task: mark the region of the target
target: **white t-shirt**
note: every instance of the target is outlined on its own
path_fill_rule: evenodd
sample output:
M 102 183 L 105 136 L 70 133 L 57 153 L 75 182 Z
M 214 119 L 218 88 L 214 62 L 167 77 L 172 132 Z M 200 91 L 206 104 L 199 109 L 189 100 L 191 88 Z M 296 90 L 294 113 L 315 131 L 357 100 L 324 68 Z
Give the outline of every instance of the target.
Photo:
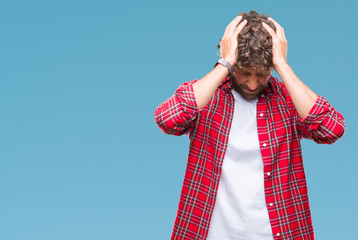
M 242 96 L 233 90 L 232 91 L 235 100 L 234 113 L 227 148 L 223 162 L 221 175 L 214 209 L 210 224 L 207 240 L 273 240 L 273 236 L 266 203 L 264 189 L 264 180 L 263 163 L 258 140 L 256 111 L 257 109 L 257 99 L 248 101 L 241 97 Z

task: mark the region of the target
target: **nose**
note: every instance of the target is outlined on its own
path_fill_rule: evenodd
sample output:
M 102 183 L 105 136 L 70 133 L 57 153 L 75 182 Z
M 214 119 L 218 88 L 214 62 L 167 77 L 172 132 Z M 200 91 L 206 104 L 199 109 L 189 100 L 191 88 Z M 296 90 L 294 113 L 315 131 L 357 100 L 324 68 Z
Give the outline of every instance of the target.
M 250 79 L 247 84 L 247 86 L 251 91 L 252 89 L 252 91 L 257 89 L 258 85 L 258 81 L 255 79 Z

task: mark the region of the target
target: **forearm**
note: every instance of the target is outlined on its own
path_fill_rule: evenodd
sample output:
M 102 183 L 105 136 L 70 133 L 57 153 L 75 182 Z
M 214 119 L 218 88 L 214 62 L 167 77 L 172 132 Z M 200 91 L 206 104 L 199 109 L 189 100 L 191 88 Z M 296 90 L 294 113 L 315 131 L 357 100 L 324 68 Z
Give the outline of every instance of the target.
M 275 67 L 276 73 L 278 73 L 287 89 L 291 97 L 297 111 L 301 118 L 305 119 L 314 105 L 318 97 L 318 96 L 297 77 L 290 66 L 287 64 L 281 64 Z
M 215 68 L 204 77 L 198 81 L 193 84 L 194 93 L 197 105 L 198 105 L 199 109 L 203 109 L 209 102 L 213 96 L 216 90 L 227 75 L 228 73 L 228 69 L 224 66 L 220 64 L 218 64 Z

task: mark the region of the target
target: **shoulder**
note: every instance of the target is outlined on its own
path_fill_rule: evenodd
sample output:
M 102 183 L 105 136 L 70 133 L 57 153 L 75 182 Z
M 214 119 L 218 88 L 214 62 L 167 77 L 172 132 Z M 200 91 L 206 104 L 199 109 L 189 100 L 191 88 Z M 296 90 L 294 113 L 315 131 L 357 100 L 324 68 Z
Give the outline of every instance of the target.
M 272 77 L 271 80 L 271 87 L 273 92 L 275 96 L 287 99 L 291 99 L 290 95 L 286 87 L 283 82 L 281 82 L 278 78 L 274 77 Z

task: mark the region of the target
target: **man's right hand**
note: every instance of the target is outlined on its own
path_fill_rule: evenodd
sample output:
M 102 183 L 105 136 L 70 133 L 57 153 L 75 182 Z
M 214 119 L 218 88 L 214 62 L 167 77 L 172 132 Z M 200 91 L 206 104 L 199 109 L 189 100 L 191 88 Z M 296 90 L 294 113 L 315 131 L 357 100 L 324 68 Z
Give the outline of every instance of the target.
M 212 98 L 216 90 L 221 83 L 229 73 L 227 68 L 221 64 L 217 64 L 215 68 L 203 78 L 193 84 L 193 88 L 196 101 L 198 108 L 201 109 L 205 107 L 209 102 Z M 247 21 L 246 20 L 240 23 L 242 16 L 238 16 L 227 26 L 223 37 L 220 43 L 221 52 L 222 54 L 221 56 L 233 66 L 236 61 L 236 51 L 238 44 L 238 35 L 245 25 Z
M 247 23 L 246 19 L 239 24 L 242 18 L 242 16 L 238 16 L 232 20 L 231 23 L 227 26 L 224 34 L 220 42 L 220 51 L 222 55 L 220 56 L 222 57 L 229 62 L 232 66 L 235 64 L 236 60 L 236 52 L 238 44 L 238 35 L 246 24 Z

